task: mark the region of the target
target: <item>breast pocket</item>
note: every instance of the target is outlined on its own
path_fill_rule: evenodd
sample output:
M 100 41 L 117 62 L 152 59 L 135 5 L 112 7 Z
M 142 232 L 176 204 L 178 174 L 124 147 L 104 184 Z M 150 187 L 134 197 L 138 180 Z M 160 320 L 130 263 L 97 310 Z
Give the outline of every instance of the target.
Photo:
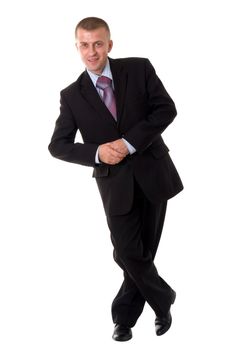
M 131 104 L 135 104 L 146 103 L 147 101 L 146 95 L 144 94 L 139 94 L 137 95 L 129 95 L 126 100 L 127 100 L 127 103 Z

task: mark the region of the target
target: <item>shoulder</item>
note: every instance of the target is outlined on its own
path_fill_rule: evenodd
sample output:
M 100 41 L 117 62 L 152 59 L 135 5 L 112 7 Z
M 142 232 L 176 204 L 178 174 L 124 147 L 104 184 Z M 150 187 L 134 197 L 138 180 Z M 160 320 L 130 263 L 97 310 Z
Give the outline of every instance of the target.
M 148 58 L 138 57 L 130 57 L 126 58 L 110 59 L 110 64 L 112 68 L 114 67 L 118 68 L 119 71 L 120 67 L 124 69 L 127 73 L 135 75 L 137 73 L 145 74 L 146 76 L 151 74 L 155 72 L 155 70 L 153 66 Z
M 128 68 L 132 67 L 145 66 L 149 64 L 151 65 L 151 64 L 148 58 L 140 57 L 128 57 L 126 58 L 110 59 L 111 62 L 117 64 L 123 65 L 124 67 Z
M 61 94 L 64 95 L 70 95 L 74 93 L 74 92 L 77 93 L 77 92 L 80 88 L 81 83 L 85 76 L 85 70 L 78 78 L 78 79 L 67 86 L 61 90 Z

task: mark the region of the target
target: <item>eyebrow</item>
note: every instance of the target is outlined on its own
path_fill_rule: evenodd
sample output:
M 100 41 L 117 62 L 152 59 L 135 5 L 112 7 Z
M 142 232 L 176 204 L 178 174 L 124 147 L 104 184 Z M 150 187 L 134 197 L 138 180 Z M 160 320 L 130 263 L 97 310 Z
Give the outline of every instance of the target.
M 97 40 L 97 41 L 90 43 L 93 44 L 100 42 L 104 42 L 101 40 Z M 80 44 L 88 44 L 88 42 L 81 41 Z

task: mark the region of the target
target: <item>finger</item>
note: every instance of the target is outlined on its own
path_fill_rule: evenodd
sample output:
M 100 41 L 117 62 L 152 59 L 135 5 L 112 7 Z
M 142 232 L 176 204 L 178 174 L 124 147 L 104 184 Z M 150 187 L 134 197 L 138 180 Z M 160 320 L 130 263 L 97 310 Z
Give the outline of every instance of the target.
M 115 151 L 114 150 L 111 154 L 111 158 L 112 157 L 117 160 L 122 160 L 123 159 L 125 155 L 122 153 Z
M 106 149 L 111 150 L 112 150 L 119 153 L 122 153 L 120 148 L 116 146 L 111 144 L 112 143 L 109 143 L 107 144 L 108 148 Z
M 122 148 L 116 147 L 112 145 L 110 146 L 112 150 L 118 153 L 122 154 L 126 153 L 125 152 Z

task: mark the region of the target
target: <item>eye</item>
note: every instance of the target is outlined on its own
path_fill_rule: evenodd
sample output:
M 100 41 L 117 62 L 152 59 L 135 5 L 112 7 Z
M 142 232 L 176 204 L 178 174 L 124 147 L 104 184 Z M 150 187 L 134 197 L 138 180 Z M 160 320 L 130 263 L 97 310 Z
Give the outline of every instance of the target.
M 87 48 L 88 46 L 88 44 L 86 43 L 81 43 L 80 46 L 82 48 Z
M 99 48 L 103 46 L 103 43 L 101 42 L 96 42 L 95 45 L 98 49 Z

